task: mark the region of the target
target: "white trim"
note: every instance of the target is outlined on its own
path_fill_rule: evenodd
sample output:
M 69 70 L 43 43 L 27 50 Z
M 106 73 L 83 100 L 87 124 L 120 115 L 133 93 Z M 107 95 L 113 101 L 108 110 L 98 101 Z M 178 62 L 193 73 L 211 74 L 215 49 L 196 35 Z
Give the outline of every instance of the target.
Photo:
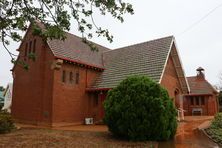
M 175 39 L 174 37 L 173 40 L 176 50 L 179 61 L 183 72 L 186 84 L 188 89 L 188 93 L 190 93 L 190 89 L 187 79 L 183 66 L 183 64 L 182 64 L 179 52 L 177 46 Z
M 190 93 L 190 87 L 189 87 L 187 79 L 184 71 L 182 63 L 180 57 L 179 52 L 177 48 L 176 42 L 174 37 L 173 36 L 171 43 L 170 48 L 168 52 L 168 53 L 164 66 L 161 76 L 159 81 L 159 85 L 161 82 L 163 77 L 167 64 L 170 54 L 171 53 L 173 44 L 175 45 L 175 50 L 176 50 L 179 61 L 179 63 L 181 66 L 181 67 L 184 77 L 188 90 L 188 93 Z
M 159 80 L 159 85 L 161 82 L 163 77 L 167 64 L 170 54 L 171 50 L 172 50 L 172 46 L 174 41 L 174 37 L 172 37 L 171 45 L 170 46 L 170 50 L 169 48 L 167 56 L 164 66 L 164 68 L 163 68 L 161 76 Z

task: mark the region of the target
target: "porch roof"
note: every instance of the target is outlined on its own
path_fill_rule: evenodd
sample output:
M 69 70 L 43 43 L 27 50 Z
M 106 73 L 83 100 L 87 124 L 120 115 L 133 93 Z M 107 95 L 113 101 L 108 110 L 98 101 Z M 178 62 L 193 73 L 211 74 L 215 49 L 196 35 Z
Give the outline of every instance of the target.
M 199 95 L 204 94 L 209 94 L 218 93 L 208 81 L 204 79 L 199 79 L 195 76 L 191 77 L 187 77 L 188 83 L 190 87 L 190 95 L 199 94 Z

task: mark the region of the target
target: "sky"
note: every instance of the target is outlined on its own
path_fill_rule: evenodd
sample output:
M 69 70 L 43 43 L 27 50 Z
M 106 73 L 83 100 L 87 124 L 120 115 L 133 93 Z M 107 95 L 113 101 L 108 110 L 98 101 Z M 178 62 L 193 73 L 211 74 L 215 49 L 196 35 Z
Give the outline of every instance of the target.
M 215 85 L 219 84 L 219 76 L 222 71 L 222 21 L 221 17 L 222 13 L 222 0 L 156 0 L 123 0 L 132 4 L 135 12 L 135 15 L 125 15 L 125 20 L 123 24 L 108 15 L 102 16 L 98 14 L 94 14 L 94 19 L 97 25 L 108 29 L 114 35 L 114 42 L 110 43 L 103 38 L 94 37 L 92 41 L 112 49 L 130 45 L 155 39 L 172 35 L 174 35 L 182 63 L 186 76 L 192 76 L 196 75 L 196 69 L 201 66 L 205 69 L 205 74 L 206 78 L 211 84 Z M 13 66 L 10 61 L 10 58 L 5 49 L 0 44 L 0 85 L 5 87 L 8 83 L 13 81 L 10 70 Z M 11 43 L 9 48 L 14 52 L 18 48 L 20 43 Z M 77 35 L 80 35 L 76 29 L 75 23 L 72 23 L 72 28 L 70 32 Z

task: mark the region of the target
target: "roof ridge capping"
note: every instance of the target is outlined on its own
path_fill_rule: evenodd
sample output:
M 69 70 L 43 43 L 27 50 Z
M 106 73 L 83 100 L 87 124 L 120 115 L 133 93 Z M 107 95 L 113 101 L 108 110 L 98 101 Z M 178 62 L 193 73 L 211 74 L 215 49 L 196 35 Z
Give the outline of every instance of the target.
M 162 37 L 150 40 L 142 42 L 129 45 L 120 47 L 118 48 L 107 51 L 104 52 L 104 53 L 117 50 L 130 47 L 132 46 L 136 46 L 142 44 L 149 43 L 150 42 L 157 41 L 169 38 L 171 38 L 172 41 L 175 41 L 175 39 L 174 35 L 170 35 L 168 36 Z
M 43 23 L 38 20 L 33 21 L 37 24 L 36 25 L 42 29 L 45 29 L 45 27 Z M 81 39 L 84 37 L 81 37 L 75 34 L 71 33 L 67 31 L 64 31 L 64 33 L 78 38 Z M 89 40 L 89 41 L 97 46 L 99 46 L 103 48 L 105 48 L 109 50 L 111 50 L 111 49 L 105 46 L 99 44 L 95 42 Z M 59 40 L 57 39 L 49 39 L 52 40 Z M 30 24 L 31 27 L 33 24 Z M 48 43 L 48 40 L 47 41 Z

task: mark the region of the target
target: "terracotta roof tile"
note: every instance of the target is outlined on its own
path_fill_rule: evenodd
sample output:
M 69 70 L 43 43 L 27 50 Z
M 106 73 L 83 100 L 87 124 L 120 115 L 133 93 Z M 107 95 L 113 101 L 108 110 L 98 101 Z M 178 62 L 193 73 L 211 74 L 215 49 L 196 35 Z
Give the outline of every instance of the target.
M 159 82 L 161 75 L 162 74 L 167 57 L 172 44 L 173 36 L 168 36 L 170 37 L 167 37 L 142 43 L 130 46 L 104 52 L 104 64 L 106 69 L 97 79 L 95 83 L 92 87 L 93 88 L 112 88 L 116 86 L 119 82 L 125 78 L 130 75 L 135 75 L 137 74 L 146 75 L 150 77 L 156 81 Z
M 66 33 L 67 38 L 64 41 L 60 40 L 52 39 L 54 40 L 48 40 L 47 42 L 55 57 L 66 59 L 88 64 L 90 65 L 94 65 L 97 67 L 99 67 L 104 68 L 102 58 L 102 54 L 104 51 L 108 51 L 111 50 L 107 48 L 99 45 L 97 44 L 95 44 L 98 48 L 99 51 L 92 51 L 89 47 L 89 46 L 84 43 L 83 43 L 81 38 L 69 33 Z
M 195 76 L 191 77 L 187 77 L 188 83 L 190 87 L 191 94 L 212 94 L 212 93 L 216 92 L 216 91 L 213 87 L 207 80 L 198 78 Z

